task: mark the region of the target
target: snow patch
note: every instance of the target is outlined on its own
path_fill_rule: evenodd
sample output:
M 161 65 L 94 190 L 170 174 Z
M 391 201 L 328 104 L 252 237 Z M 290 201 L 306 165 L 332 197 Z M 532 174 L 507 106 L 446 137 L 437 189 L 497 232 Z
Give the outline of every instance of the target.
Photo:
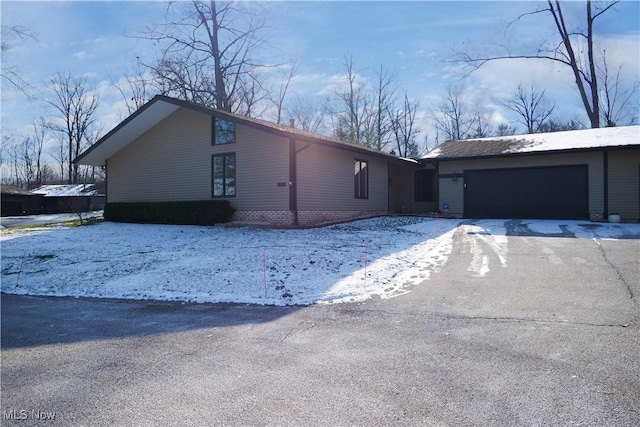
M 107 223 L 3 239 L 2 290 L 7 293 L 42 295 L 169 300 L 203 302 L 227 302 L 278 305 L 351 302 L 402 295 L 441 269 L 451 252 L 453 235 L 459 221 L 430 219 L 421 217 L 384 217 L 308 230 L 268 230 L 240 228 L 148 225 Z

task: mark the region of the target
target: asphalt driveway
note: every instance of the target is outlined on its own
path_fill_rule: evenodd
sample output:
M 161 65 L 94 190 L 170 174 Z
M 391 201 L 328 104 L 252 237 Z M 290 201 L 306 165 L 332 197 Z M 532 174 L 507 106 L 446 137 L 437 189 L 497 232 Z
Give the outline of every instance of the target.
M 505 233 L 475 232 L 473 227 L 460 228 L 454 238 L 453 252 L 440 272 L 401 297 L 363 303 L 300 307 L 268 307 L 221 304 L 195 304 L 29 297 L 2 295 L 2 425 L 197 425 L 410 425 L 457 426 L 555 425 L 640 426 L 640 239 L 578 239 L 562 233 L 538 233 L 512 222 Z

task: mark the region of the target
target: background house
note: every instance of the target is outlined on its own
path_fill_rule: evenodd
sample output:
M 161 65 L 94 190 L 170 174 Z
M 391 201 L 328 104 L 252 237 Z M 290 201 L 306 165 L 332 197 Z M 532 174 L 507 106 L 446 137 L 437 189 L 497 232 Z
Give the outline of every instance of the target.
M 294 128 L 212 109 L 164 96 L 156 96 L 76 159 L 77 164 L 106 166 L 108 187 L 107 202 L 182 201 L 217 199 L 228 200 L 236 210 L 234 220 L 284 225 L 311 225 L 366 216 L 401 212 L 413 197 L 411 188 L 401 184 L 411 182 L 414 170 L 419 169 L 419 163 L 330 138 L 301 131 Z
M 612 212 L 618 213 L 625 221 L 638 221 L 640 217 L 640 126 L 619 127 L 524 135 L 446 142 L 427 154 L 421 161 L 438 170 L 439 207 L 454 216 L 473 218 L 538 218 L 603 220 Z
M 0 187 L 1 209 L 1 216 L 13 216 L 34 214 L 38 212 L 41 196 L 36 195 L 26 190 L 16 186 L 9 186 L 3 185 Z
M 63 213 L 83 212 L 99 210 L 103 209 L 105 200 L 104 189 L 95 184 L 82 184 L 78 185 L 44 185 L 30 191 L 14 186 L 1 186 L 2 209 L 1 216 L 8 216 Z
M 104 188 L 95 184 L 72 184 L 64 185 L 43 185 L 33 190 L 32 193 L 41 197 L 39 200 L 39 213 L 60 213 L 83 212 L 99 210 L 104 208 L 105 199 Z

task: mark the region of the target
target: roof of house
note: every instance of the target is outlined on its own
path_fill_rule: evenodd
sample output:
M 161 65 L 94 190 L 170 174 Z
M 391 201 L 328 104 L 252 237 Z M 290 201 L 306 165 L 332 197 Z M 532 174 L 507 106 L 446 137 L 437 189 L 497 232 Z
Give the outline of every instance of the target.
M 90 196 L 97 195 L 99 192 L 94 188 L 94 184 L 79 184 L 75 185 L 43 185 L 33 190 L 32 193 L 38 195 L 42 195 L 46 197 L 60 197 L 83 196 Z
M 343 141 L 333 138 L 304 131 L 291 127 L 211 108 L 185 101 L 157 94 L 154 98 L 122 122 L 74 160 L 74 163 L 86 165 L 105 165 L 106 160 L 181 107 L 185 108 L 218 118 L 231 121 L 289 138 L 294 138 L 358 152 L 363 152 L 391 159 L 415 163 L 416 161 L 409 159 L 405 159 L 356 144 Z
M 556 152 L 579 151 L 609 148 L 618 148 L 634 146 L 640 147 L 640 126 L 626 126 L 622 127 L 616 127 L 557 132 L 474 139 L 450 141 L 444 143 L 427 153 L 422 159 L 453 159 L 487 157 L 540 153 Z
M 0 192 L 2 195 L 27 196 L 36 196 L 33 193 L 20 187 L 9 185 L 3 185 L 1 186 L 0 187 Z

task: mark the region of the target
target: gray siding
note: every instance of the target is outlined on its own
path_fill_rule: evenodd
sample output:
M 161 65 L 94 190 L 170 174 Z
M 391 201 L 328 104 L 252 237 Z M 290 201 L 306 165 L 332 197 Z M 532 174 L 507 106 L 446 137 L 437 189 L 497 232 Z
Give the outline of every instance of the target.
M 302 211 L 320 210 L 341 211 L 379 211 L 388 209 L 388 183 L 387 160 L 367 154 L 360 154 L 345 150 L 332 148 L 323 145 L 298 142 L 296 147 L 298 151 L 297 158 L 298 209 Z M 369 199 L 355 199 L 354 194 L 354 159 L 369 161 Z
M 609 202 L 609 213 L 614 212 L 619 213 L 623 220 L 634 221 L 638 221 L 640 217 L 640 149 L 633 150 L 609 151 L 609 180 L 608 184 Z
M 439 175 L 459 173 L 460 177 L 455 181 L 451 177 L 439 178 L 440 194 L 440 204 L 449 203 L 449 214 L 463 215 L 464 211 L 463 201 L 464 197 L 464 180 L 461 174 L 466 170 L 470 170 L 548 166 L 588 164 L 589 192 L 589 212 L 593 214 L 602 214 L 604 209 L 603 152 L 589 152 L 585 153 L 541 155 L 501 158 L 490 158 L 471 160 L 440 161 Z
M 413 212 L 414 187 L 413 172 L 419 168 L 405 164 L 399 164 L 395 162 L 389 162 L 389 213 L 404 213 Z
M 108 160 L 108 190 L 109 202 L 205 200 L 212 198 L 211 179 L 211 158 L 213 154 L 236 153 L 236 197 L 227 198 L 236 209 L 257 210 L 287 210 L 289 206 L 289 187 L 278 187 L 277 182 L 288 182 L 288 140 L 240 125 L 236 129 L 236 143 L 216 146 L 211 146 L 211 116 L 184 109 L 179 109 Z
M 174 113 L 107 160 L 108 202 L 163 201 L 202 200 L 211 198 L 211 157 L 210 120 L 207 116 L 183 109 L 179 109 Z
M 278 211 L 289 209 L 289 144 L 288 139 L 243 126 L 237 126 L 237 143 L 235 143 L 236 162 L 237 166 L 236 177 L 237 182 L 236 191 L 236 197 L 229 199 L 233 207 L 240 210 Z M 277 183 L 286 183 L 286 186 L 278 187 Z M 226 147 L 218 147 L 222 153 Z

